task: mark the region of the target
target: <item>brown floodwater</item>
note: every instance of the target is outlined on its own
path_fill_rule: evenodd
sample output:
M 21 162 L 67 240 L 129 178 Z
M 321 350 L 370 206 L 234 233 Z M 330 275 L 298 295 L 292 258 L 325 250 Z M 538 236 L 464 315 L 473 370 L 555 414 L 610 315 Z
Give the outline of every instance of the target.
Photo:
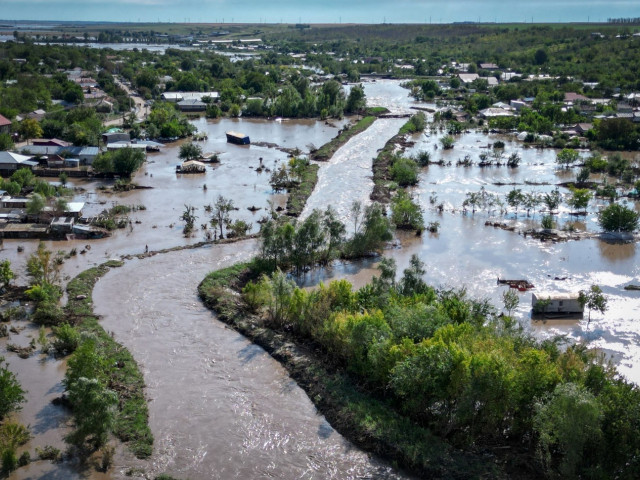
M 180 478 L 206 479 L 255 478 L 354 478 L 405 478 L 389 467 L 352 445 L 333 429 L 281 366 L 260 348 L 220 322 L 197 298 L 196 286 L 208 272 L 247 259 L 255 253 L 256 244 L 253 240 L 240 243 L 174 252 L 145 259 L 128 261 L 123 268 L 114 269 L 98 282 L 94 290 L 95 309 L 103 318 L 102 325 L 133 352 L 144 373 L 150 410 L 150 424 L 155 437 L 154 454 L 150 461 L 143 464 L 148 474 L 167 472 Z M 117 457 L 115 476 L 122 475 L 135 461 L 127 457 Z

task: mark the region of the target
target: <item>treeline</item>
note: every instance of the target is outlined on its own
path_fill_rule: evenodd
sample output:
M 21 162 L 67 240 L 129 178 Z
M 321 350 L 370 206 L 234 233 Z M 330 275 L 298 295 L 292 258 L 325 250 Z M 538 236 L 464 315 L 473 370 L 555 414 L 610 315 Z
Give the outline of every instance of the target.
M 398 281 L 394 261 L 386 259 L 380 263 L 381 275 L 355 292 L 347 281 L 335 281 L 311 291 L 299 288 L 282 272 L 259 276 L 265 265 L 257 261 L 241 278 L 250 279 L 241 292 L 245 310 L 258 316 L 265 325 L 321 348 L 326 362 L 350 373 L 356 383 L 372 396 L 381 398 L 416 424 L 430 429 L 453 445 L 466 449 L 501 455 L 508 451 L 511 464 L 506 468 L 514 475 L 544 475 L 549 478 L 638 478 L 640 468 L 637 453 L 640 448 L 640 438 L 635 433 L 640 426 L 640 389 L 625 380 L 599 355 L 578 344 L 565 349 L 554 339 L 539 341 L 526 334 L 511 317 L 501 315 L 485 301 L 476 301 L 467 297 L 464 290 L 434 289 L 423 282 L 424 266 L 415 255 Z M 426 469 L 430 451 L 412 451 L 408 466 L 419 471 Z M 215 305 L 214 296 L 221 288 L 205 283 L 201 285 L 201 296 Z

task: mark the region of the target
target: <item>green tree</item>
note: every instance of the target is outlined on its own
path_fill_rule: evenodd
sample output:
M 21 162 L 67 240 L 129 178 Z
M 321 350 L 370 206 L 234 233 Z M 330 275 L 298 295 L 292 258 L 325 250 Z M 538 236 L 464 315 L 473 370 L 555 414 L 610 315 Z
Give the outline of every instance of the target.
M 601 228 L 608 232 L 632 232 L 638 229 L 640 214 L 625 206 L 615 203 L 613 203 L 599 212 L 598 215 L 598 222 Z
M 579 158 L 579 153 L 575 150 L 567 148 L 563 148 L 557 155 L 556 158 L 556 162 L 566 168 L 570 165 L 576 162 Z
M 14 373 L 8 370 L 4 357 L 0 357 L 0 420 L 3 420 L 6 415 L 20 408 L 20 404 L 25 401 L 25 392 L 21 387 Z
M 87 446 L 94 451 L 104 445 L 108 439 L 108 435 L 112 431 L 115 419 L 115 413 L 118 400 L 116 393 L 104 387 L 97 378 L 80 377 L 68 386 L 68 398 L 71 405 L 75 424 L 75 430 L 64 438 L 70 443 L 82 449 Z
M 33 193 L 31 197 L 27 203 L 27 212 L 29 215 L 33 215 L 37 216 L 42 212 L 46 204 L 45 199 L 43 196 L 37 193 Z
M 22 136 L 27 139 L 27 145 L 30 139 L 35 138 L 39 138 L 43 136 L 43 131 L 38 121 L 34 119 L 30 118 L 25 118 L 20 124 L 19 131 Z
M 519 302 L 519 298 L 517 293 L 513 289 L 509 288 L 504 292 L 502 296 L 504 307 L 507 311 L 509 317 L 511 317 L 512 311 L 518 307 Z
M 59 179 L 62 186 L 62 187 L 66 187 L 66 186 L 68 179 L 68 174 L 64 171 L 59 174 Z
M 578 300 L 582 307 L 586 306 L 589 310 L 588 317 L 588 324 L 590 321 L 590 317 L 592 309 L 604 314 L 607 309 L 608 300 L 605 296 L 600 287 L 596 285 L 591 285 L 590 289 L 586 291 L 582 290 L 580 291 Z
M 233 201 L 224 197 L 221 195 L 219 195 L 216 200 L 213 206 L 213 216 L 211 223 L 214 228 L 217 227 L 220 229 L 220 239 L 224 238 L 224 232 L 223 228 L 230 222 L 230 213 L 234 207 Z
M 534 426 L 539 436 L 538 447 L 539 458 L 550 474 L 553 470 L 552 454 L 556 452 L 561 456 L 559 472 L 564 478 L 574 478 L 584 457 L 591 454 L 584 449 L 586 445 L 598 439 L 601 435 L 601 407 L 595 397 L 583 387 L 574 383 L 565 383 L 557 386 L 551 396 L 537 404 L 534 420 Z
M 415 161 L 409 158 L 401 157 L 397 157 L 393 162 L 390 170 L 391 178 L 401 186 L 404 187 L 414 185 L 418 182 L 418 167 Z
M 113 168 L 114 173 L 125 177 L 129 177 L 145 162 L 145 156 L 144 152 L 138 149 L 127 148 L 126 147 L 115 151 L 112 156 Z
M 189 205 L 185 205 L 185 209 L 180 219 L 184 221 L 185 225 L 183 228 L 183 233 L 187 238 L 192 233 L 197 217 L 195 214 L 195 207 Z
M 513 188 L 507 195 L 507 202 L 510 207 L 514 208 L 517 217 L 518 207 L 524 203 L 524 196 L 522 193 L 521 189 Z
M 423 263 L 415 253 L 411 256 L 409 268 L 408 268 L 403 271 L 403 276 L 399 283 L 399 290 L 402 295 L 409 296 L 421 294 L 425 293 L 429 288 L 425 281 L 422 278 L 426 273 L 424 261 Z
M 366 97 L 362 85 L 354 85 L 351 89 L 347 100 L 345 108 L 345 112 L 350 113 L 360 113 L 366 106 Z
M 552 214 L 559 206 L 561 202 L 561 195 L 558 188 L 555 188 L 552 192 L 544 194 L 543 201 L 547 207 L 550 214 Z
M 196 160 L 202 157 L 202 148 L 198 145 L 191 142 L 187 142 L 180 146 L 179 154 L 179 158 L 183 160 Z
M 581 189 L 573 188 L 571 197 L 568 201 L 569 206 L 570 206 L 578 213 L 582 212 L 586 213 L 586 210 L 591 199 L 592 195 L 591 191 L 587 189 Z
M 110 173 L 114 171 L 112 155 L 112 152 L 104 152 L 99 154 L 92 164 L 92 168 L 95 172 L 100 173 Z
M 412 199 L 406 191 L 400 190 L 393 198 L 391 202 L 391 208 L 392 212 L 391 219 L 396 228 L 405 229 L 410 229 L 420 231 L 424 229 L 424 220 L 420 206 Z
M 14 143 L 10 135 L 6 133 L 0 133 L 0 151 L 8 151 L 13 149 L 14 147 Z

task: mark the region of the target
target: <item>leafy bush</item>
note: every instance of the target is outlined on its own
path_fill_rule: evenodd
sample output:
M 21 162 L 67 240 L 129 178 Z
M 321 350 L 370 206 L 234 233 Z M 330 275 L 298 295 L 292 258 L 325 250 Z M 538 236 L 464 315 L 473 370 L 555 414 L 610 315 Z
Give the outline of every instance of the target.
M 26 400 L 25 395 L 26 392 L 22 389 L 14 373 L 8 370 L 4 357 L 0 357 L 0 420 L 4 419 L 6 415 L 20 408 L 20 404 Z
M 403 187 L 418 184 L 418 168 L 416 162 L 411 159 L 402 157 L 399 157 L 394 160 L 390 170 L 392 180 L 396 182 Z
M 52 346 L 59 355 L 67 355 L 73 353 L 79 345 L 81 337 L 77 329 L 64 322 L 63 324 L 53 329 L 56 338 L 53 342 Z

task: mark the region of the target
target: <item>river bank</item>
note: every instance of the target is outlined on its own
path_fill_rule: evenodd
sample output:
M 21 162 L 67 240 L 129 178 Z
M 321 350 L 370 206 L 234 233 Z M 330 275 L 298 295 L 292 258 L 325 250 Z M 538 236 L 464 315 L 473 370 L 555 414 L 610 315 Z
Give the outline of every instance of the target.
M 503 464 L 507 459 L 468 453 L 456 450 L 429 431 L 396 412 L 390 403 L 368 391 L 337 364 L 335 359 L 311 342 L 295 335 L 290 331 L 274 329 L 257 316 L 251 315 L 241 299 L 241 291 L 244 285 L 258 276 L 249 262 L 210 273 L 198 286 L 199 295 L 203 302 L 217 314 L 218 318 L 264 349 L 284 366 L 292 377 L 337 430 L 363 449 L 374 453 L 421 477 L 457 479 L 482 478 L 509 478 Z M 520 471 L 520 478 L 529 478 L 527 473 Z

